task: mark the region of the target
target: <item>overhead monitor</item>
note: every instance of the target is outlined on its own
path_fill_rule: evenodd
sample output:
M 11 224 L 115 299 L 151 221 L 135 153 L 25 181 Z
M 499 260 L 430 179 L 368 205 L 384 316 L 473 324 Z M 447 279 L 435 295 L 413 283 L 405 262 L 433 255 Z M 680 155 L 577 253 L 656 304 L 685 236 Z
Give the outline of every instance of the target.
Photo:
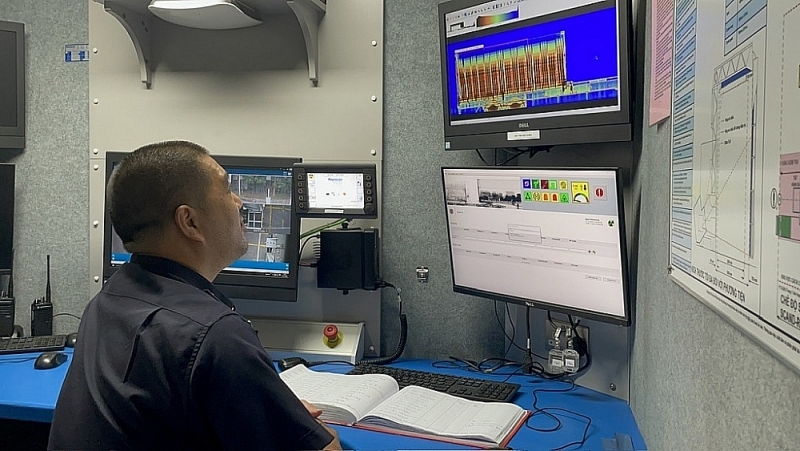
M 487 167 L 483 168 L 442 168 L 448 236 L 454 291 L 463 293 L 621 325 L 630 325 L 627 258 L 620 173 L 617 169 Z
M 440 46 L 442 75 L 445 149 L 508 148 L 526 148 L 564 144 L 618 141 L 630 141 L 632 136 L 630 70 L 631 60 L 629 4 L 627 0 L 575 0 L 553 1 L 531 0 L 452 0 L 439 4 Z
M 245 224 L 248 249 L 244 255 L 220 272 L 214 283 L 224 294 L 233 299 L 251 299 L 295 302 L 297 298 L 297 281 L 299 258 L 299 220 L 292 210 L 292 185 L 293 163 L 301 162 L 301 158 L 277 157 L 213 156 L 227 172 L 231 190 L 241 198 L 243 203 L 241 212 Z M 131 254 L 124 248 L 107 215 L 105 225 L 104 254 L 104 279 L 110 277 L 118 267 L 130 260 Z M 112 171 L 127 153 L 107 152 L 106 157 L 106 174 L 109 178 Z
M 302 217 L 331 218 L 377 218 L 378 207 L 376 168 L 375 163 L 365 164 L 353 163 L 349 164 L 295 163 L 294 186 L 296 213 Z
M 0 20 L 0 74 L 0 148 L 8 148 L 21 149 L 25 147 L 25 49 L 24 24 Z

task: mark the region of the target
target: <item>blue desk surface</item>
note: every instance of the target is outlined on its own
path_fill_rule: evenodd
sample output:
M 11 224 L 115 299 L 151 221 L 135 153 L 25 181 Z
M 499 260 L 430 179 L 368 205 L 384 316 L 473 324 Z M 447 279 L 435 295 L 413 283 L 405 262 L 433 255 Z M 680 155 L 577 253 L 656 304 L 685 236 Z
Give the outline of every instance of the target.
M 516 449 L 604 450 L 609 448 L 609 441 L 621 434 L 620 449 L 624 449 L 625 436 L 629 437 L 634 450 L 645 450 L 646 446 L 629 406 L 623 401 L 595 391 L 577 386 L 570 389 L 570 383 L 544 380 L 533 376 L 514 375 L 509 380 L 522 386 L 513 402 L 533 412 L 534 391 L 539 409 L 546 409 L 552 416 L 540 413 L 531 417 L 510 442 L 509 447 Z M 39 353 L 0 355 L 0 418 L 50 423 L 58 395 L 72 357 L 71 349 L 67 349 L 68 362 L 53 370 L 33 370 L 33 363 Z M 339 433 L 343 446 L 348 449 L 467 449 L 469 448 L 448 443 L 379 433 L 343 426 L 333 426 Z M 432 368 L 430 360 L 401 360 L 395 366 L 505 381 L 507 375 L 483 375 L 462 370 Z M 331 364 L 314 367 L 315 371 L 348 372 L 348 366 Z M 582 446 L 577 446 L 583 439 L 586 430 L 586 439 Z M 588 421 L 585 417 L 592 419 L 587 431 Z

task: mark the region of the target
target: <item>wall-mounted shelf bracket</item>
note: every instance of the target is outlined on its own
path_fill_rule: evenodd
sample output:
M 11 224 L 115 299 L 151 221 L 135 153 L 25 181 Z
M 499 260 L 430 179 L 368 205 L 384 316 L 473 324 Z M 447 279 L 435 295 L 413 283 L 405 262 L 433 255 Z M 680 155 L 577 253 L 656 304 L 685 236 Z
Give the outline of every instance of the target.
M 287 4 L 296 15 L 302 29 L 306 46 L 308 62 L 309 78 L 316 87 L 318 81 L 318 50 L 319 46 L 318 33 L 319 23 L 324 16 L 326 11 L 326 4 L 319 0 L 287 0 Z
M 94 0 L 103 4 L 105 10 L 120 22 L 129 35 L 133 43 L 139 62 L 141 80 L 148 89 L 151 84 L 151 49 L 150 18 L 135 12 L 113 1 L 101 0 Z

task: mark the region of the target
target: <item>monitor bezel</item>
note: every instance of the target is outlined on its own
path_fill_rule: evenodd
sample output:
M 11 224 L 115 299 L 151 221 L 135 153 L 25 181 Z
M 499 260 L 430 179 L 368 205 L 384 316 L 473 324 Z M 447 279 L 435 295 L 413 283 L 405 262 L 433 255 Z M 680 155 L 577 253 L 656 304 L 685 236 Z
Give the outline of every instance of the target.
M 25 74 L 25 24 L 0 20 L 0 31 L 9 32 L 15 35 L 16 39 L 15 53 L 13 59 L 16 65 L 16 83 L 13 89 L 15 89 L 17 106 L 16 111 L 16 126 L 6 126 L 0 125 L 0 148 L 24 149 L 25 145 L 26 125 L 26 97 L 25 93 L 26 89 Z
M 441 168 L 442 197 L 444 204 L 445 223 L 448 245 L 448 253 L 450 261 L 450 274 L 454 292 L 549 311 L 621 326 L 630 326 L 632 322 L 631 310 L 630 278 L 627 248 L 627 239 L 623 195 L 622 171 L 615 167 L 540 167 L 518 166 L 446 166 Z M 500 293 L 496 293 L 461 285 L 457 286 L 453 261 L 451 236 L 448 218 L 445 176 L 446 170 L 498 170 L 563 171 L 614 171 L 617 194 L 617 208 L 619 228 L 620 255 L 622 275 L 622 285 L 624 316 L 611 315 L 606 313 L 596 312 L 534 299 L 527 299 Z
M 14 261 L 14 224 L 16 165 L 7 163 L 0 163 L 0 270 L 12 270 Z M 4 288 L 1 284 L 0 288 Z
M 224 268 L 212 282 L 220 291 L 231 299 L 250 299 L 267 301 L 296 302 L 298 281 L 300 221 L 295 214 L 289 214 L 291 231 L 286 242 L 286 254 L 289 258 L 289 273 L 287 277 L 272 277 L 267 275 Z M 292 171 L 294 163 L 301 162 L 302 158 L 290 157 L 256 156 L 235 156 L 211 155 L 224 169 L 234 168 L 251 169 L 278 168 Z M 110 244 L 112 229 L 108 208 L 104 208 L 105 214 L 103 245 L 103 277 L 104 281 L 113 275 L 121 265 L 112 265 L 111 260 L 111 248 Z M 119 163 L 129 152 L 106 152 L 106 186 L 115 164 Z M 104 195 L 104 206 L 106 200 Z
M 445 17 L 452 12 L 491 2 L 491 0 L 451 0 L 438 5 L 440 60 L 445 150 L 468 150 L 486 148 L 506 148 L 525 149 L 558 145 L 606 142 L 627 142 L 632 140 L 633 131 L 631 70 L 633 66 L 632 41 L 632 26 L 630 16 L 630 6 L 627 0 L 618 0 L 617 5 L 617 21 L 619 66 L 620 110 L 585 114 L 575 114 L 551 117 L 522 119 L 510 114 L 507 119 L 488 123 L 453 125 L 448 105 L 449 101 L 446 24 Z M 508 139 L 508 133 L 537 132 L 540 136 L 535 139 Z M 498 31 L 489 29 L 485 31 L 467 34 L 454 40 L 467 39 Z

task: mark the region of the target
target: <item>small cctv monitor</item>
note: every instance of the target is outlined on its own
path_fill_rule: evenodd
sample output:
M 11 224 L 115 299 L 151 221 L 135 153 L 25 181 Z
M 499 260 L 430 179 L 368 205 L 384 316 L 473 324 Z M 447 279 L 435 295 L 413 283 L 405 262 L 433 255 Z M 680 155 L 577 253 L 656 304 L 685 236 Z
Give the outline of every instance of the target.
M 345 218 L 349 219 L 364 218 L 377 218 L 377 185 L 375 164 L 338 164 L 316 163 L 296 163 L 294 167 L 294 179 L 295 212 L 299 217 L 318 218 Z
M 297 302 L 297 292 L 299 232 L 299 219 L 292 211 L 292 165 L 301 158 L 262 156 L 211 156 L 226 170 L 231 191 L 242 199 L 241 211 L 248 247 L 247 252 L 220 272 L 214 283 L 225 295 L 234 300 L 245 299 L 268 301 Z M 104 281 L 132 258 L 113 227 L 107 212 L 104 239 Z M 107 178 L 127 154 L 122 152 L 106 152 Z

